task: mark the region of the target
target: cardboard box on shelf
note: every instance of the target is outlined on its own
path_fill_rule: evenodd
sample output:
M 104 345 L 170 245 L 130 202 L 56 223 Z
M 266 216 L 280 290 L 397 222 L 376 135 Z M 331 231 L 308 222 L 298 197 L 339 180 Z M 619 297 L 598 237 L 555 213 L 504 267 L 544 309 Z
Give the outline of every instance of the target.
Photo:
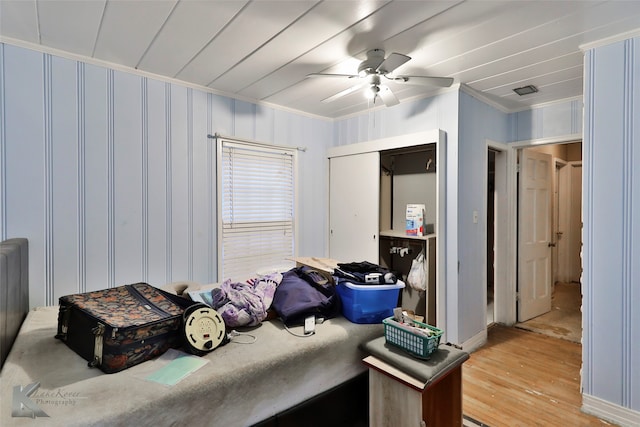
M 424 221 L 425 209 L 425 204 L 407 204 L 406 215 L 406 235 L 419 236 L 425 236 L 425 225 Z

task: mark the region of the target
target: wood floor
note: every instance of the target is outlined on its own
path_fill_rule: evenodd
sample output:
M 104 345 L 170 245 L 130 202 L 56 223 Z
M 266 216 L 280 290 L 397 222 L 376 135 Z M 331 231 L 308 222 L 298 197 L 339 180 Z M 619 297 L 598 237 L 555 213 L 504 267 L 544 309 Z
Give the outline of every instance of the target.
M 554 286 L 551 303 L 551 310 L 544 314 L 529 320 L 522 323 L 517 323 L 516 327 L 575 342 L 580 344 L 582 336 L 582 315 L 581 308 L 582 302 L 581 285 L 575 282 L 569 283 L 557 282 Z
M 581 360 L 581 345 L 529 331 L 494 324 L 489 330 L 487 344 L 471 354 L 470 358 L 463 366 L 463 410 L 465 414 L 491 427 L 546 426 L 597 426 L 614 425 L 581 412 L 580 376 Z

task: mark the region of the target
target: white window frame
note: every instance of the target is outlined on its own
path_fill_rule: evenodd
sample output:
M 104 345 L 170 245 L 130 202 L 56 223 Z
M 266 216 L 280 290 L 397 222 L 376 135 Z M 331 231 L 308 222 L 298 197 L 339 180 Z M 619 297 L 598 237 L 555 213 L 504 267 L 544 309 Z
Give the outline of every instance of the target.
M 281 271 L 289 269 L 295 265 L 293 258 L 297 257 L 298 239 L 297 219 L 298 205 L 298 157 L 297 148 L 267 144 L 216 135 L 217 153 L 217 228 L 218 232 L 217 273 L 219 283 L 230 278 L 234 282 L 242 281 L 260 274 L 276 270 Z M 269 156 L 281 154 L 291 156 L 293 180 L 292 187 L 292 216 L 290 222 L 290 226 L 293 234 L 292 239 L 292 251 L 280 260 L 276 261 L 262 254 L 247 252 L 246 256 L 241 257 L 246 261 L 256 261 L 243 271 L 239 271 L 240 266 L 231 266 L 231 259 L 239 260 L 240 258 L 234 257 L 225 259 L 225 238 L 232 234 L 228 233 L 232 221 L 229 221 L 228 214 L 223 213 L 225 192 L 224 187 L 225 181 L 223 175 L 224 169 L 222 164 L 226 157 L 222 150 L 226 147 L 236 148 L 247 153 L 265 153 Z M 270 221 L 270 225 L 283 226 L 290 221 Z M 260 229 L 260 222 L 253 221 L 248 225 Z M 256 249 L 256 245 L 249 244 L 249 248 Z M 248 223 L 240 221 L 245 227 Z

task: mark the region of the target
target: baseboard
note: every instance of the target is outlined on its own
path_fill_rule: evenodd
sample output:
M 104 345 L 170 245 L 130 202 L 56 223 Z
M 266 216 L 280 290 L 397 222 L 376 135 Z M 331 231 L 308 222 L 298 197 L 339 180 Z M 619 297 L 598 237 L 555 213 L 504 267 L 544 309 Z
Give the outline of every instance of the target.
M 462 345 L 463 350 L 470 353 L 478 349 L 484 345 L 487 341 L 487 329 L 485 328 L 477 334 L 466 341 Z
M 596 416 L 604 420 L 613 422 L 623 427 L 640 426 L 640 412 L 629 409 L 606 401 L 596 397 L 585 394 L 583 396 L 582 411 L 591 415 Z

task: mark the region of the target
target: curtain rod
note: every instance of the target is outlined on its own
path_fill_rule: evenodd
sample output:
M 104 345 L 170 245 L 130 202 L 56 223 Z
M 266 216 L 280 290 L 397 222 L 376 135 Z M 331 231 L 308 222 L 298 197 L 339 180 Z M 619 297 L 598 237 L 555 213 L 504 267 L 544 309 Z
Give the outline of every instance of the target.
M 303 147 L 299 146 L 295 147 L 271 144 L 250 140 L 234 137 L 230 137 L 224 136 L 216 133 L 214 134 L 207 134 L 207 139 L 227 139 L 232 141 L 236 141 L 248 143 L 262 146 L 272 148 L 292 149 L 293 148 L 299 151 L 306 152 L 308 147 Z

